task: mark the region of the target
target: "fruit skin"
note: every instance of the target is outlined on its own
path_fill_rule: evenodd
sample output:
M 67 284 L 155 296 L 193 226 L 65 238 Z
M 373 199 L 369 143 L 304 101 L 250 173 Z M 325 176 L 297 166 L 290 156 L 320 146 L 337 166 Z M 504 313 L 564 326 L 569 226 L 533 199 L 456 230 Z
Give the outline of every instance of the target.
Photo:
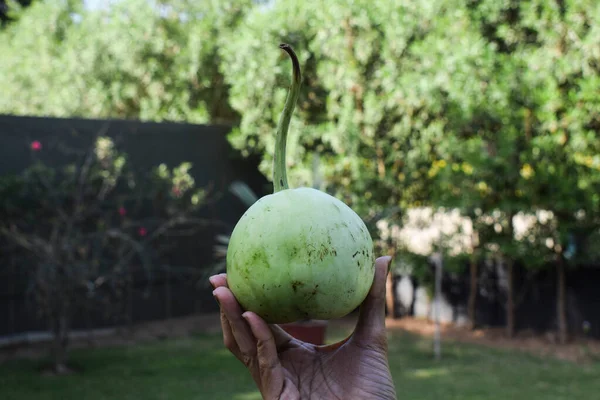
M 238 222 L 231 235 L 227 255 L 227 274 L 229 287 L 243 308 L 256 313 L 269 323 L 286 323 L 306 319 L 332 319 L 347 315 L 362 303 L 370 289 L 374 276 L 374 260 L 373 241 L 363 221 L 354 211 L 341 201 L 321 191 L 310 188 L 296 188 L 283 190 L 263 197 L 250 207 Z

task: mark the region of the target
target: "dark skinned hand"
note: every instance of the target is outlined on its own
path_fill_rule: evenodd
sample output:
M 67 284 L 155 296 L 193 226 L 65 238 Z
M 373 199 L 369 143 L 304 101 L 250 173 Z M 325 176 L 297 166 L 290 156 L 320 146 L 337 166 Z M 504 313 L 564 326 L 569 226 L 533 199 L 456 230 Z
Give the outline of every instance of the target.
M 268 324 L 254 312 L 244 312 L 227 285 L 226 273 L 213 276 L 209 279 L 215 289 L 213 293 L 220 306 L 224 344 L 248 369 L 265 400 L 286 399 L 341 399 L 345 400 L 362 399 L 397 399 L 388 364 L 385 322 L 385 300 L 386 280 L 390 256 L 376 259 L 374 281 L 367 297 L 361 306 L 358 321 L 353 334 L 339 343 L 322 346 L 317 346 L 297 340 L 288 334 L 280 326 Z

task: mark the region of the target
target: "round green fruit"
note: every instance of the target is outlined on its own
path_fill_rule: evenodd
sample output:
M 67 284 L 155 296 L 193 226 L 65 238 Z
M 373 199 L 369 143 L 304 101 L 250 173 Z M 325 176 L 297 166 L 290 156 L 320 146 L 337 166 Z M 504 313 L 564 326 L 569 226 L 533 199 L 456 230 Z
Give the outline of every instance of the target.
M 289 189 L 287 180 L 285 158 L 287 133 L 292 113 L 297 101 L 301 80 L 299 62 L 290 45 L 279 46 L 290 55 L 293 66 L 293 81 L 278 125 L 275 148 L 273 176 L 274 193 L 263 197 L 250 207 L 236 225 L 230 238 L 226 258 L 228 286 L 244 309 L 256 313 L 269 323 L 285 323 L 306 319 L 331 319 L 345 316 L 359 306 L 366 297 L 374 277 L 374 261 L 373 242 L 367 228 L 361 218 L 348 206 L 333 196 L 312 188 Z
M 344 203 L 321 191 L 309 188 L 298 188 L 285 190 L 263 197 L 250 207 L 237 224 L 231 236 L 227 256 L 228 285 L 244 309 L 254 311 L 269 323 L 283 323 L 306 319 L 329 319 L 342 317 L 358 307 L 367 295 L 374 277 L 373 241 L 362 219 Z

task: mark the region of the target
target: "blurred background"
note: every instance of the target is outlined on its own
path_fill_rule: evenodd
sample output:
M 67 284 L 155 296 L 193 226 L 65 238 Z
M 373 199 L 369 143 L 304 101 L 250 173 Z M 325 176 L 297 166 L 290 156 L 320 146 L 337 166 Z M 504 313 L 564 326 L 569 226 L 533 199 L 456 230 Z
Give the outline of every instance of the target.
M 600 4 L 597 0 L 312 0 L 301 2 L 289 0 L 0 0 L 0 398 L 5 399 L 261 399 L 248 372 L 222 345 L 217 305 L 206 277 L 223 270 L 229 234 L 240 217 L 257 198 L 272 192 L 271 178 L 276 126 L 291 80 L 291 62 L 277 45 L 289 42 L 299 56 L 304 81 L 291 123 L 287 151 L 290 186 L 311 186 L 330 193 L 350 205 L 367 223 L 379 255 L 394 255 L 387 293 L 390 366 L 400 399 L 591 399 L 600 394 Z M 356 313 L 340 320 L 298 322 L 287 327 L 301 337 L 316 343 L 337 341 L 351 333 Z

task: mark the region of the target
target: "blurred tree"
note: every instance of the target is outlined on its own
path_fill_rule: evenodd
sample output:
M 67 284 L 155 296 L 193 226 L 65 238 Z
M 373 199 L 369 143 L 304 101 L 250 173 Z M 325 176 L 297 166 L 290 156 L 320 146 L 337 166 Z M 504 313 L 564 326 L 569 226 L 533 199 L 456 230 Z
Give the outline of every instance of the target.
M 534 0 L 520 4 L 522 30 L 534 33 L 535 45 L 517 45 L 516 56 L 524 61 L 526 68 L 523 75 L 529 90 L 529 95 L 535 105 L 531 117 L 533 126 L 530 151 L 523 153 L 526 168 L 522 172 L 530 177 L 526 187 L 533 195 L 532 203 L 538 209 L 551 210 L 555 226 L 553 250 L 557 276 L 557 320 L 559 341 L 564 344 L 568 338 L 565 267 L 576 264 L 585 254 L 570 251 L 574 235 L 588 237 L 598 227 L 600 210 L 600 162 L 598 132 L 600 128 L 600 98 L 597 93 L 600 80 L 600 3 L 593 0 L 556 0 L 550 1 Z
M 467 160 L 468 170 L 475 173 L 464 173 L 464 168 L 455 165 L 439 175 L 440 181 L 433 186 L 443 195 L 437 198 L 445 205 L 453 197 L 449 204 L 458 204 L 469 216 L 475 208 L 488 215 L 492 211 L 503 218 L 498 227 L 499 238 L 487 237 L 482 242 L 502 255 L 506 262 L 508 286 L 507 311 L 507 331 L 512 336 L 514 329 L 514 295 L 512 287 L 512 266 L 514 257 L 520 257 L 527 268 L 535 270 L 548 260 L 543 254 L 551 242 L 557 269 L 557 317 L 560 341 L 566 341 L 564 252 L 574 231 L 589 233 L 598 227 L 598 172 L 600 161 L 595 159 L 598 149 L 598 96 L 593 94 L 599 79 L 598 31 L 599 5 L 593 1 L 528 0 L 499 2 L 491 0 L 473 0 L 467 2 L 472 20 L 484 37 L 497 51 L 497 63 L 486 101 L 481 108 L 483 117 L 470 128 L 484 128 L 447 142 L 449 148 L 456 151 L 441 155 L 439 162 Z M 537 219 L 527 239 L 514 242 L 513 217 L 519 212 L 531 213 L 550 209 L 556 221 L 551 229 Z M 587 218 L 577 218 L 583 211 Z
M 461 1 L 404 1 L 353 2 L 312 0 L 304 3 L 282 0 L 267 9 L 257 8 L 248 15 L 247 20 L 222 47 L 223 69 L 227 81 L 231 86 L 231 105 L 242 117 L 239 127 L 235 128 L 230 137 L 233 146 L 246 154 L 262 154 L 261 172 L 271 177 L 276 125 L 289 86 L 289 71 L 276 45 L 281 41 L 293 44 L 299 56 L 304 73 L 304 80 L 297 110 L 291 124 L 288 149 L 289 178 L 292 186 L 314 186 L 313 166 L 316 161 L 320 166 L 319 187 L 341 198 L 367 220 L 375 236 L 379 235 L 375 223 L 384 218 L 400 223 L 402 211 L 410 207 L 430 205 L 430 166 L 438 147 L 445 141 L 447 131 L 470 120 L 476 105 L 482 103 L 490 51 L 475 30 L 469 28 L 468 15 Z M 388 240 L 376 240 L 380 251 L 394 255 L 399 246 L 390 235 Z
M 112 118 L 134 118 L 144 120 L 174 120 L 201 123 L 232 123 L 238 118 L 228 105 L 228 88 L 219 69 L 220 61 L 218 51 L 219 40 L 223 40 L 253 4 L 252 0 L 194 2 L 190 0 L 123 0 L 102 8 L 86 9 L 81 1 L 37 2 L 28 8 L 15 23 L 9 25 L 1 34 L 0 85 L 4 89 L 0 94 L 0 112 L 15 114 Z
M 313 185 L 312 164 L 318 156 L 323 189 L 336 193 L 368 219 L 394 209 L 429 204 L 429 169 L 436 146 L 443 142 L 450 118 L 470 119 L 469 110 L 483 100 L 479 72 L 487 50 L 477 34 L 468 28 L 468 20 L 461 1 L 402 2 L 386 1 L 371 2 L 313 1 L 303 3 L 281 0 L 268 9 L 256 8 L 222 49 L 224 74 L 231 87 L 231 106 L 242 115 L 240 126 L 231 134 L 231 143 L 245 154 L 257 153 L 263 156 L 261 171 L 267 176 L 271 175 L 276 123 L 285 99 L 290 73 L 276 44 L 283 40 L 295 46 L 303 65 L 304 81 L 297 111 L 292 121 L 288 149 L 291 183 L 295 185 Z M 456 98 L 459 91 L 471 94 Z
M 523 117 L 525 105 L 524 89 L 518 76 L 519 66 L 511 56 L 501 52 L 493 42 L 488 41 L 489 62 L 480 68 L 482 101 L 474 104 L 470 112 L 470 118 L 453 118 L 454 123 L 447 132 L 446 140 L 438 148 L 437 160 L 431 164 L 430 175 L 435 178 L 432 193 L 433 204 L 449 207 L 456 207 L 472 221 L 471 244 L 467 254 L 457 254 L 460 260 L 468 256 L 470 273 L 469 315 L 471 322 L 475 326 L 475 303 L 477 291 L 478 261 L 484 256 L 501 257 L 506 268 L 506 286 L 507 290 L 506 313 L 508 337 L 514 334 L 514 310 L 513 265 L 519 251 L 514 242 L 513 227 L 514 216 L 520 211 L 528 211 L 531 206 L 526 191 L 521 190 L 520 181 L 521 162 L 520 154 L 527 149 L 524 134 L 527 119 Z M 469 98 L 473 95 L 457 89 L 456 96 Z M 478 28 L 478 20 L 474 19 L 474 26 Z

